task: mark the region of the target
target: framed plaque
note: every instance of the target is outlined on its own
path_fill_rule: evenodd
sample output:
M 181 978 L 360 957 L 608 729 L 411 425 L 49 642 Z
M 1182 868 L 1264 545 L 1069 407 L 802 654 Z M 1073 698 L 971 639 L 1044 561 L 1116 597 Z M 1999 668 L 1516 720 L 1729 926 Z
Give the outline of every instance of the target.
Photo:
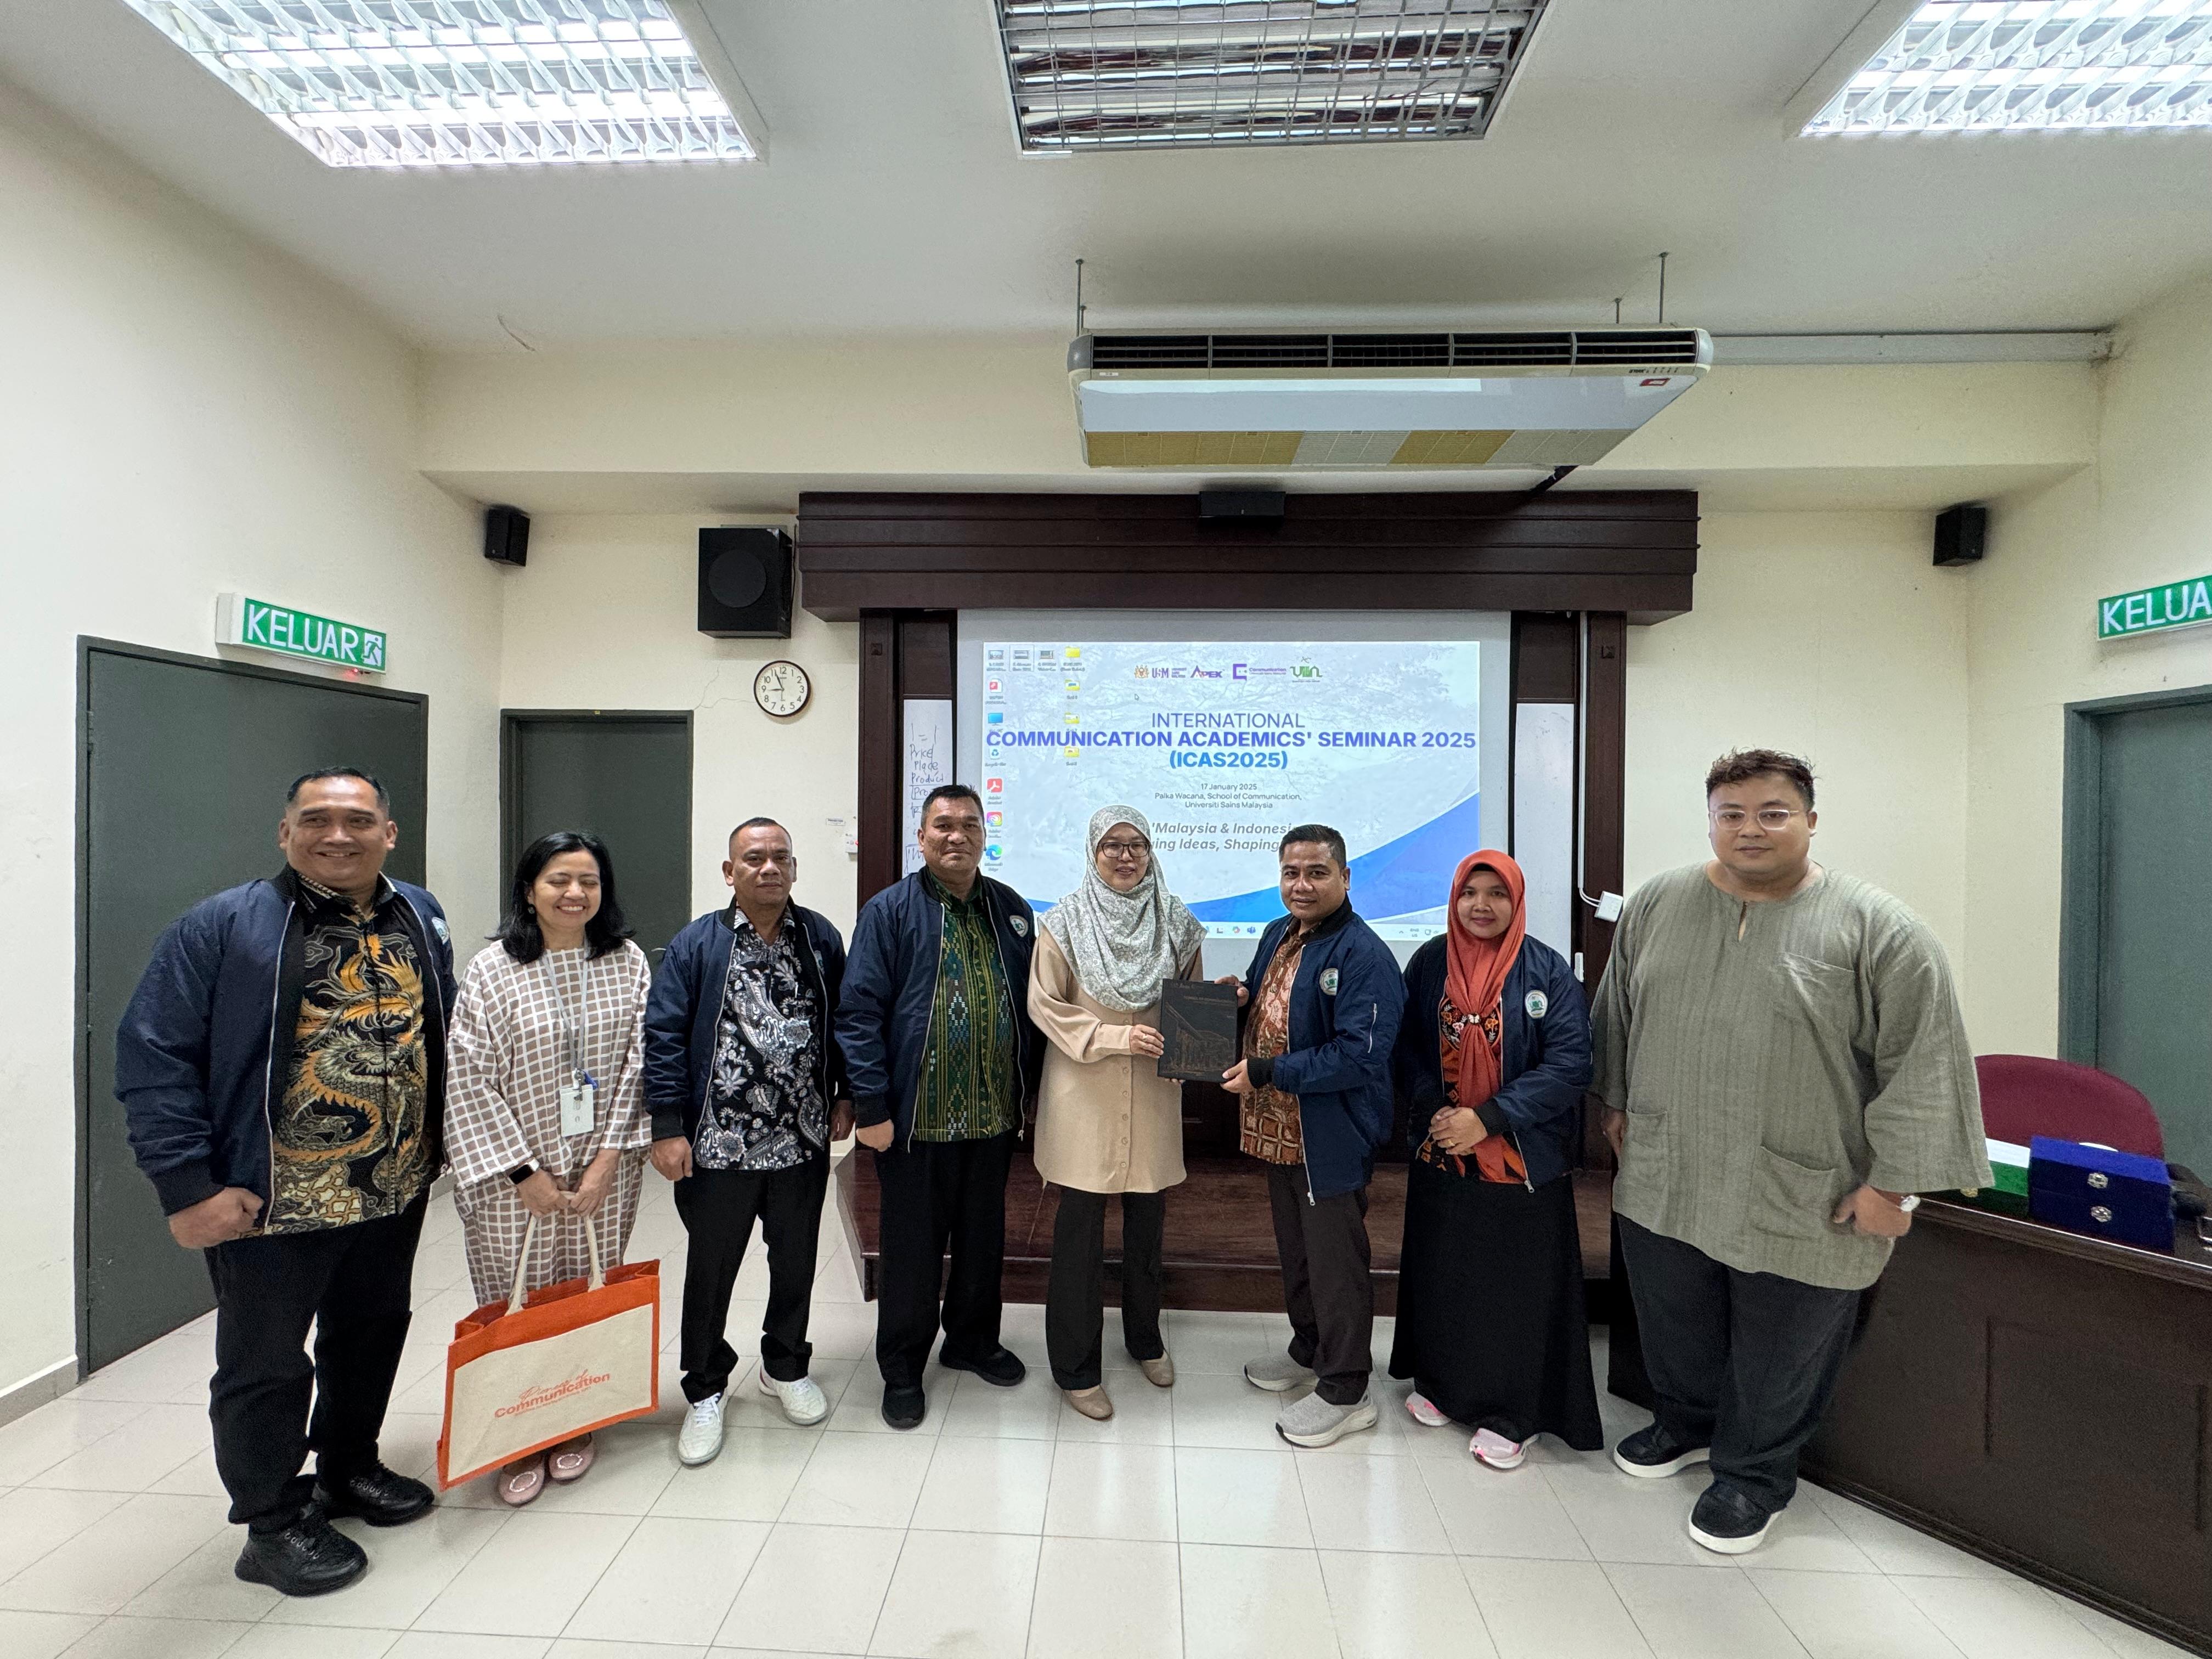
M 1163 983 L 1159 1018 L 1165 1050 L 1158 1061 L 1158 1076 L 1182 1080 L 1218 1083 L 1237 1060 L 1237 1000 L 1236 986 L 1185 980 L 1170 980 Z

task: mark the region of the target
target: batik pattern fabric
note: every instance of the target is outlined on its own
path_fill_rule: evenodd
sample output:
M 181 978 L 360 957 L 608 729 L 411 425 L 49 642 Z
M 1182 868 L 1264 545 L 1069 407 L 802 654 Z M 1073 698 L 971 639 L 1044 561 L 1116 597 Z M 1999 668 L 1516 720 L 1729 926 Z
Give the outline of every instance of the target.
M 1263 977 L 1253 1016 L 1248 1024 L 1244 1052 L 1247 1058 L 1273 1058 L 1287 1048 L 1289 1005 L 1299 961 L 1311 933 L 1303 928 L 1294 928 L 1281 941 Z M 1271 1086 L 1255 1089 L 1244 1095 L 1240 1112 L 1240 1149 L 1248 1155 L 1273 1164 L 1298 1164 L 1304 1158 L 1301 1118 L 1297 1097 Z
M 651 971 L 642 951 L 628 941 L 596 959 L 578 950 L 544 952 L 531 963 L 518 963 L 497 943 L 479 952 L 463 974 L 449 1043 L 446 1134 L 472 1285 L 480 1305 L 507 1297 L 529 1219 L 510 1174 L 523 1165 L 547 1173 L 563 1191 L 574 1191 L 592 1161 L 608 1149 L 621 1155 L 615 1182 L 594 1220 L 605 1267 L 620 1264 L 635 1220 L 651 1127 L 642 1096 L 642 1018 Z M 591 1257 L 581 1217 L 541 1218 L 525 1280 L 526 1290 L 587 1275 Z M 563 1134 L 559 1096 L 580 1064 L 594 1085 L 593 1126 L 586 1134 Z
M 1471 1040 L 1486 1042 L 1495 1054 L 1502 1049 L 1503 1029 L 1502 1004 L 1479 1016 L 1459 1010 L 1447 993 L 1438 1004 L 1438 1047 L 1445 1108 L 1455 1110 L 1462 1105 L 1460 1083 L 1462 1043 Z M 1484 1180 L 1525 1182 L 1528 1171 L 1517 1149 L 1506 1136 L 1491 1137 L 1498 1142 L 1496 1152 L 1486 1161 L 1478 1156 L 1446 1152 L 1429 1135 L 1425 1137 L 1416 1154 L 1420 1160 L 1456 1177 L 1474 1175 Z
M 303 878 L 298 884 L 303 918 L 302 981 L 288 1072 L 272 1125 L 272 1195 L 264 1231 L 277 1235 L 332 1229 L 396 1215 L 421 1194 L 431 1181 L 427 1117 L 429 1073 L 423 966 L 401 916 L 405 900 L 386 881 L 368 908 Z
M 946 1142 L 988 1139 L 1016 1127 L 1017 1037 L 1012 1008 L 981 880 L 964 901 L 955 897 L 932 875 L 924 875 L 928 890 L 942 908 L 943 921 L 937 980 L 921 1077 L 917 1089 L 913 1137 L 915 1140 Z
M 797 1167 L 828 1149 L 828 1107 L 820 1084 L 825 1013 L 814 985 L 803 970 L 793 935 L 799 924 L 787 915 L 771 943 L 740 914 L 733 915 L 733 939 L 706 1096 L 693 1139 L 694 1164 L 700 1169 L 767 1171 Z

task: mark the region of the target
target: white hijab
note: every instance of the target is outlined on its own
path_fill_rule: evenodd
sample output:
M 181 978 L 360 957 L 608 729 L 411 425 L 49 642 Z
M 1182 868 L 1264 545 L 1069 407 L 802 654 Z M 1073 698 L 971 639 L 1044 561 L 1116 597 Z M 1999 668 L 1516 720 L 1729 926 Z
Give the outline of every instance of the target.
M 1204 927 L 1167 888 L 1156 852 L 1143 879 L 1128 893 L 1116 892 L 1098 873 L 1095 857 L 1100 842 L 1115 824 L 1127 824 L 1152 841 L 1150 821 L 1133 807 L 1117 804 L 1101 808 L 1090 819 L 1086 840 L 1086 872 L 1081 884 L 1048 913 L 1043 924 L 1071 963 L 1082 991 L 1106 1009 L 1133 1013 L 1156 1005 L 1163 981 L 1175 976 L 1203 940 Z

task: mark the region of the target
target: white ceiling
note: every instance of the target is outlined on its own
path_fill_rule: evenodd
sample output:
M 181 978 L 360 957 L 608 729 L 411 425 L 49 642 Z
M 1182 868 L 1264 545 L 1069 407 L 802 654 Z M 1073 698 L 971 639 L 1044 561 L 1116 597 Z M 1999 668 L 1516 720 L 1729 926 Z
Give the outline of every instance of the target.
M 1491 137 L 1474 142 L 1024 159 L 1015 150 L 988 0 L 705 0 L 770 131 L 767 165 L 389 174 L 325 169 L 117 0 L 0 0 L 0 72 L 226 216 L 347 285 L 415 341 L 441 348 L 507 347 L 500 318 L 535 344 L 787 334 L 1030 332 L 1072 325 L 1072 260 L 1086 256 L 1092 326 L 1607 323 L 1620 294 L 1632 321 L 1651 315 L 1655 252 L 1670 249 L 1668 319 L 1728 332 L 2101 327 L 2212 264 L 2212 132 L 1790 140 L 1779 110 L 1868 9 L 1869 0 L 1555 0 Z

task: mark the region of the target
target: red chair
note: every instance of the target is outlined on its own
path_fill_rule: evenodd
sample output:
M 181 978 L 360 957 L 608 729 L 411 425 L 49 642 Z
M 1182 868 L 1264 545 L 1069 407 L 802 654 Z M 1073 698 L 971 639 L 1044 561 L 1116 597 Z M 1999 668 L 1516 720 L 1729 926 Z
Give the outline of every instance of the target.
M 2119 1151 L 2164 1159 L 2162 1130 L 2154 1106 L 2142 1092 L 2119 1079 L 2087 1066 L 2045 1058 L 2013 1054 L 1990 1054 L 1976 1058 L 1985 1134 L 1993 1139 L 2025 1146 L 2036 1135 L 2103 1145 Z

